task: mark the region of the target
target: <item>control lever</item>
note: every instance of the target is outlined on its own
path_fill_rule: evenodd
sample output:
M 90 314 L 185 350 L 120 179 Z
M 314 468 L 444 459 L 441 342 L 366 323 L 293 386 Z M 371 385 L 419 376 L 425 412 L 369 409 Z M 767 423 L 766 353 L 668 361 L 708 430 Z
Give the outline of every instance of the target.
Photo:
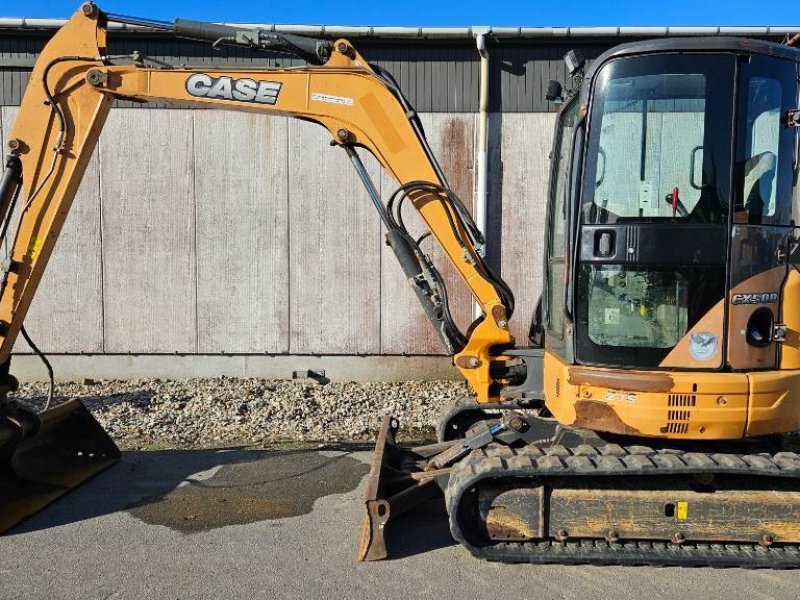
M 680 200 L 679 195 L 679 187 L 674 187 L 671 193 L 665 196 L 665 201 L 670 204 L 673 210 L 673 218 L 678 214 L 679 216 L 684 217 L 688 215 L 688 213 Z

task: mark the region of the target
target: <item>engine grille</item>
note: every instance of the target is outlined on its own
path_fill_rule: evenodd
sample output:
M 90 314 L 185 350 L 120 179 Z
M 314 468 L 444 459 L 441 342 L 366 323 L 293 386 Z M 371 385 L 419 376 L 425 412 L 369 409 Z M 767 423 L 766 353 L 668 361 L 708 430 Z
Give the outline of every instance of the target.
M 669 394 L 667 403 L 668 407 L 667 416 L 667 422 L 665 426 L 661 428 L 661 431 L 668 434 L 686 434 L 689 430 L 689 423 L 691 419 L 691 408 L 696 406 L 697 396 L 693 394 Z

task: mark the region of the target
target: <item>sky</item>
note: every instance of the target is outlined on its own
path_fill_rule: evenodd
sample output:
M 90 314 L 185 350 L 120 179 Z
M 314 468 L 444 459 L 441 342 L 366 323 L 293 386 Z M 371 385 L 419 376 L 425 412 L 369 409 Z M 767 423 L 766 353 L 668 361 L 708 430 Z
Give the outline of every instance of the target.
M 754 0 L 543 0 L 536 1 L 466 0 L 455 1 L 409 0 L 394 2 L 383 0 L 174 0 L 98 0 L 97 4 L 106 12 L 170 21 L 176 18 L 234 22 L 329 25 L 458 26 L 481 25 L 506 26 L 627 26 L 667 25 L 678 26 L 705 25 L 800 25 L 796 4 L 787 0 L 775 0 L 764 3 Z M 67 17 L 79 7 L 79 0 L 0 0 L 0 17 Z

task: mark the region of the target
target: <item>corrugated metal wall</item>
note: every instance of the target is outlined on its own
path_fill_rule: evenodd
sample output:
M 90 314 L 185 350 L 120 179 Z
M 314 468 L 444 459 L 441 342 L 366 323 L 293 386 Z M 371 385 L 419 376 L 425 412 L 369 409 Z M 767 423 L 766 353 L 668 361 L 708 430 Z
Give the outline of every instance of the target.
M 315 125 L 287 119 L 196 109 L 141 110 L 129 102 L 111 114 L 28 319 L 28 329 L 44 351 L 60 353 L 223 354 L 438 354 L 440 347 L 390 251 L 384 245 L 380 222 L 343 152 L 329 147 L 327 133 Z M 492 48 L 492 74 L 490 252 L 518 297 L 514 333 L 524 341 L 529 318 L 541 287 L 541 256 L 549 146 L 554 123 L 553 106 L 542 99 L 548 78 L 565 79 L 561 58 L 568 45 L 499 45 Z M 472 43 L 359 43 L 362 53 L 393 73 L 421 115 L 427 134 L 456 192 L 471 206 L 474 188 L 474 139 L 476 126 L 478 61 Z M 32 64 L 45 38 L 2 33 L 0 43 L 0 132 L 7 137 Z M 136 49 L 173 62 L 275 64 L 276 59 L 228 48 L 217 54 L 206 45 L 157 39 L 124 38 L 109 50 L 120 54 Z M 471 308 L 468 292 L 430 243 L 450 286 L 451 303 L 460 326 L 470 322 Z M 395 188 L 373 159 L 366 162 L 385 198 Z M 596 55 L 609 44 L 595 43 L 581 45 L 588 56 Z
M 472 41 L 394 40 L 390 41 L 356 40 L 358 49 L 367 59 L 391 72 L 412 104 L 419 112 L 477 112 L 478 106 L 479 60 Z M 554 112 L 557 107 L 543 98 L 548 79 L 566 80 L 566 73 L 562 58 L 569 49 L 578 48 L 590 59 L 624 39 L 590 41 L 571 39 L 562 41 L 544 40 L 535 43 L 499 42 L 490 47 L 492 60 L 491 81 L 491 110 L 506 112 Z M 130 54 L 136 49 L 148 56 L 175 64 L 203 65 L 222 64 L 257 66 L 294 66 L 304 64 L 300 60 L 227 46 L 215 50 L 208 44 L 153 37 L 112 34 L 109 43 L 109 54 Z M 0 31 L 0 105 L 14 106 L 19 104 L 36 54 L 46 41 L 46 36 Z M 137 107 L 142 105 L 124 101 L 120 106 Z M 164 107 L 157 104 L 148 104 L 149 108 Z

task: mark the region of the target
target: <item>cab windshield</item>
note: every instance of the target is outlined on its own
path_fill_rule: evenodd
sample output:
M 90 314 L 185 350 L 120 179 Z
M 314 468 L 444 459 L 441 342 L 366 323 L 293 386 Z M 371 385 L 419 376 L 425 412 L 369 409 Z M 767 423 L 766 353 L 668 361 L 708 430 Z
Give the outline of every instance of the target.
M 586 184 L 584 188 L 584 223 L 603 224 L 631 221 L 642 222 L 676 221 L 710 223 L 725 222 L 728 209 L 732 111 L 732 85 L 735 63 L 732 55 L 665 54 L 615 60 L 603 67 L 596 80 L 590 127 Z
M 612 364 L 636 367 L 657 367 L 709 310 L 724 297 L 725 281 L 726 234 L 729 216 L 736 60 L 732 54 L 666 53 L 616 59 L 604 65 L 596 75 L 589 117 L 586 161 L 581 194 L 582 229 L 581 262 L 576 272 L 576 359 L 587 364 Z M 704 358 L 706 368 L 719 368 L 721 352 Z

